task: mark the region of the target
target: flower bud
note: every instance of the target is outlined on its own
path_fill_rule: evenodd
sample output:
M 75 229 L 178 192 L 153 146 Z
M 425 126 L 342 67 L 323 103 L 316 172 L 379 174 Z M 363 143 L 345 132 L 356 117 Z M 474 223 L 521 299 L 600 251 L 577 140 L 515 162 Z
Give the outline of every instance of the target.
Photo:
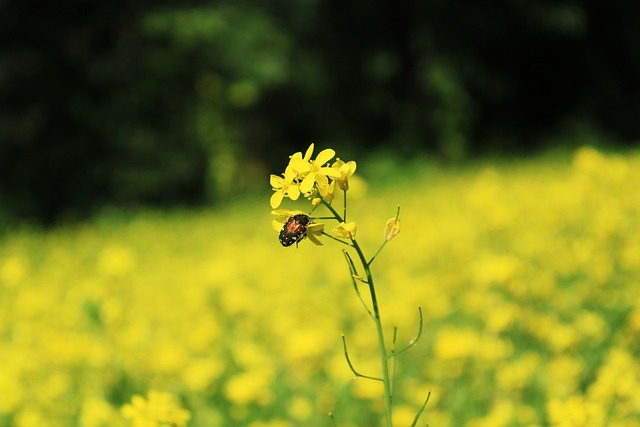
M 393 217 L 388 220 L 385 227 L 384 231 L 384 235 L 386 240 L 389 241 L 397 235 L 400 231 L 400 221 L 399 217 Z

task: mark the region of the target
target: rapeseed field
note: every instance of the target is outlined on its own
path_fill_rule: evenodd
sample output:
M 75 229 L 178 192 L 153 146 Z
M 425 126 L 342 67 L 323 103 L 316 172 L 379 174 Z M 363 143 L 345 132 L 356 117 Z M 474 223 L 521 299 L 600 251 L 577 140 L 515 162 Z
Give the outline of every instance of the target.
M 332 426 L 331 412 L 338 427 L 379 427 L 383 421 L 382 385 L 353 375 L 344 358 L 340 334 L 348 336 L 350 358 L 358 370 L 375 374 L 379 368 L 374 330 L 355 294 L 340 245 L 325 238 L 321 247 L 304 240 L 298 246 L 282 247 L 270 223 L 269 190 L 262 196 L 205 211 L 104 215 L 88 223 L 49 230 L 15 229 L 1 236 L 0 249 L 0 426 L 32 427 L 57 426 L 237 426 L 260 427 Z M 358 238 L 369 254 L 378 248 L 386 221 L 402 208 L 402 231 L 387 245 L 374 264 L 381 311 L 389 338 L 397 325 L 398 343 L 407 344 L 418 328 L 418 306 L 422 307 L 425 323 L 419 343 L 396 359 L 394 426 L 409 426 L 428 391 L 432 394 L 418 425 L 434 427 L 587 426 L 640 427 L 640 154 L 612 154 L 583 147 L 570 154 L 515 162 L 482 163 L 460 168 L 441 168 L 417 161 L 399 167 L 380 162 L 359 162 L 351 187 L 350 217 L 358 223 Z

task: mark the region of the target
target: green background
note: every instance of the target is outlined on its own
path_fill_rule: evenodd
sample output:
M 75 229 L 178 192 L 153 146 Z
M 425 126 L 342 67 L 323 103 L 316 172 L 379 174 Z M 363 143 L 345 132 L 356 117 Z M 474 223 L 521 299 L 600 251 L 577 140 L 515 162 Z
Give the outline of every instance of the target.
M 0 203 L 4 218 L 48 223 L 82 218 L 110 206 L 193 205 L 217 201 L 261 185 L 265 174 L 283 167 L 283 158 L 313 142 L 337 149 L 345 157 L 362 157 L 372 151 L 387 151 L 400 160 L 422 151 L 440 160 L 457 162 L 485 154 L 522 154 L 559 145 L 581 146 L 596 138 L 601 143 L 623 146 L 637 143 L 640 110 L 638 2 L 620 0 L 604 3 L 593 1 L 416 1 L 342 2 L 325 0 L 285 1 L 171 1 L 139 2 L 60 1 L 43 5 L 27 0 L 6 0 L 0 3 L 0 34 L 4 42 L 0 55 Z

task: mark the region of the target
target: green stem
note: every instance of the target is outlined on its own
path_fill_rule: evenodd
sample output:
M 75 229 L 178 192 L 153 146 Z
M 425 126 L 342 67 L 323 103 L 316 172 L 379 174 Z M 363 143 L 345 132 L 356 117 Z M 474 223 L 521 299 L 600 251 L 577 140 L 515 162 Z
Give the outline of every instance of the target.
M 382 323 L 375 289 L 371 271 L 364 255 L 356 240 L 352 239 L 353 246 L 358 254 L 366 273 L 369 288 L 370 292 L 374 315 L 374 321 L 376 326 L 380 356 L 382 367 L 382 377 L 384 389 L 387 426 L 392 427 L 392 412 L 391 408 L 392 400 L 392 393 L 390 381 L 387 353 L 384 337 Z
M 370 292 L 374 316 L 373 317 L 376 327 L 381 364 L 385 403 L 387 427 L 392 427 L 392 392 L 391 388 L 389 370 L 387 352 L 378 302 L 373 279 L 370 267 L 370 263 L 366 262 L 366 258 L 357 241 L 352 238 L 352 244 L 358 255 L 365 271 Z M 323 201 L 322 202 L 332 213 L 338 222 L 345 222 L 332 206 Z
M 343 192 L 343 219 L 345 223 L 347 219 L 347 192 L 345 189 Z

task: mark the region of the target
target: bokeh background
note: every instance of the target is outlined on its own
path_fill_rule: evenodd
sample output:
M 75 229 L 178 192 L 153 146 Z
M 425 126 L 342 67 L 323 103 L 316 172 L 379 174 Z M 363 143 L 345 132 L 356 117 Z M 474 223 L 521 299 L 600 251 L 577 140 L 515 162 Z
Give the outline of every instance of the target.
M 427 392 L 433 392 L 420 426 L 640 426 L 640 311 L 636 306 L 640 268 L 640 155 L 636 149 L 640 132 L 640 3 L 632 1 L 423 1 L 339 2 L 330 0 L 280 1 L 64 1 L 41 4 L 28 0 L 0 1 L 0 426 L 125 426 L 134 423 L 123 409 L 138 394 L 151 401 L 162 392 L 175 398 L 154 413 L 181 407 L 190 414 L 189 426 L 331 426 L 327 413 L 334 412 L 339 426 L 382 426 L 381 387 L 359 379 L 354 381 L 342 354 L 340 333 L 346 333 L 355 365 L 375 376 L 377 366 L 374 330 L 354 295 L 339 244 L 282 248 L 270 226 L 269 173 L 281 174 L 292 153 L 305 150 L 311 142 L 359 165 L 350 190 L 350 218 L 358 222 L 359 239 L 369 255 L 379 247 L 385 222 L 402 206 L 402 232 L 376 260 L 375 270 L 388 338 L 397 324 L 400 343 L 409 341 L 417 329 L 417 306 L 424 309 L 425 323 L 421 343 L 397 361 L 396 424 L 408 426 Z M 309 210 L 303 201 L 285 207 Z
M 401 158 L 423 152 L 445 161 L 458 161 L 490 153 L 529 153 L 556 145 L 583 145 L 602 135 L 604 143 L 625 146 L 636 143 L 639 133 L 640 98 L 639 5 L 634 1 L 490 2 L 429 1 L 421 2 L 334 2 L 325 0 L 256 2 L 246 1 L 134 2 L 63 1 L 36 7 L 28 1 L 4 1 L 0 4 L 3 45 L 1 59 L 0 193 L 3 215 L 42 221 L 82 217 L 108 205 L 166 205 L 210 202 L 261 184 L 266 172 L 282 168 L 283 158 L 313 142 L 325 144 L 351 158 L 377 149 Z

